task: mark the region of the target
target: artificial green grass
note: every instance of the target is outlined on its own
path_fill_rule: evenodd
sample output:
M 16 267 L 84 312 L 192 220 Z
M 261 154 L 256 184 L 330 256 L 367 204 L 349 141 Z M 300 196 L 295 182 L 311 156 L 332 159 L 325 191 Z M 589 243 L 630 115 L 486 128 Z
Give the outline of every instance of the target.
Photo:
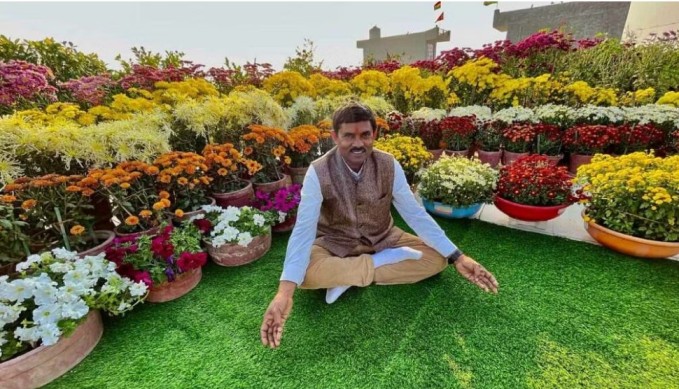
M 633 259 L 593 245 L 501 227 L 474 220 L 438 220 L 454 242 L 469 255 L 480 261 L 495 274 L 501 286 L 498 296 L 486 294 L 457 275 L 453 268 L 418 284 L 351 288 L 332 306 L 324 302 L 325 291 L 297 291 L 280 350 L 263 348 L 258 337 L 263 312 L 276 291 L 289 234 L 277 235 L 269 253 L 255 263 L 237 268 L 222 268 L 212 264 L 206 265 L 201 283 L 189 295 L 165 304 L 145 304 L 121 318 L 106 319 L 103 340 L 83 362 L 48 387 L 53 388 L 260 388 L 345 388 L 592 387 L 679 387 L 679 262 Z

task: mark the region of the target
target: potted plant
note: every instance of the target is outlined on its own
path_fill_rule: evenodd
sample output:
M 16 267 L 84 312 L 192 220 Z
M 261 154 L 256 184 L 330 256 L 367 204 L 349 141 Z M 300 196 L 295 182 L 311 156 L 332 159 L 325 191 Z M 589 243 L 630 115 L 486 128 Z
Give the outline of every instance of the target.
M 84 255 L 100 253 L 113 239 L 114 235 L 112 231 L 93 231 L 94 217 L 87 211 L 93 208 L 88 198 L 92 191 L 78 185 L 83 176 L 63 176 L 55 174 L 49 174 L 44 176 L 31 178 L 23 177 L 18 179 L 13 183 L 6 185 L 3 191 L 6 195 L 15 196 L 16 202 L 20 205 L 19 220 L 26 222 L 25 230 L 28 237 L 29 250 L 32 254 L 58 247 L 80 252 Z
M 526 221 L 545 221 L 558 217 L 570 205 L 577 199 L 571 192 L 572 184 L 571 179 L 565 167 L 561 166 L 554 166 L 546 157 L 538 155 L 532 155 L 520 158 L 512 164 L 501 167 L 494 204 L 501 211 L 513 218 Z
M 465 116 L 461 117 L 447 117 L 438 122 L 442 137 L 442 143 L 445 145 L 446 151 L 449 155 L 467 156 L 472 145 L 477 132 L 477 122 L 475 116 Z
M 620 155 L 640 151 L 645 151 L 662 147 L 665 138 L 665 134 L 662 129 L 651 123 L 646 124 L 625 124 L 618 127 L 620 139 L 620 143 L 615 151 Z
M 504 151 L 503 156 L 503 165 L 508 165 L 520 158 L 528 155 L 535 140 L 536 136 L 535 128 L 533 124 L 525 123 L 514 123 L 503 129 L 502 134 Z
M 537 124 L 533 125 L 535 133 L 535 142 L 534 149 L 536 154 L 542 155 L 546 156 L 555 166 L 559 163 L 563 157 L 562 150 L 562 132 L 558 126 L 550 124 Z
M 205 214 L 193 217 L 192 221 L 203 234 L 203 240 L 206 244 L 207 250 L 213 261 L 220 266 L 238 266 L 250 263 L 262 257 L 269 249 L 271 245 L 271 226 L 278 220 L 278 215 L 273 212 L 263 212 L 255 208 L 247 206 L 238 208 L 234 207 L 223 208 L 214 206 L 203 206 Z
M 207 197 L 212 178 L 207 175 L 208 167 L 203 156 L 190 152 L 170 152 L 160 155 L 154 162 L 154 166 L 158 168 L 157 187 L 168 194 L 171 205 L 167 210 L 173 214 L 176 221 L 186 220 L 195 214 L 201 212 L 200 207 L 215 204 L 215 198 Z
M 272 231 L 277 232 L 284 232 L 291 231 L 295 225 L 298 206 L 301 200 L 301 185 L 297 184 L 290 185 L 292 186 L 282 188 L 275 192 L 270 193 L 259 191 L 256 194 L 256 200 L 254 206 L 258 209 L 265 212 L 270 211 L 276 212 L 277 216 L 277 222 L 272 227 Z
M 647 258 L 666 258 L 679 253 L 679 226 L 676 222 L 676 215 L 679 215 L 679 179 L 676 173 L 679 162 L 679 156 L 660 158 L 650 153 L 637 152 L 617 157 L 601 154 L 595 155 L 590 164 L 581 167 L 575 179 L 577 184 L 582 185 L 585 208 L 583 215 L 586 231 L 601 244 L 612 249 L 629 255 Z
M 396 134 L 374 141 L 374 147 L 379 150 L 392 154 L 403 168 L 407 180 L 410 185 L 414 184 L 415 177 L 415 173 L 428 164 L 432 157 L 426 148 L 422 140 L 423 139 Z
M 423 121 L 421 125 L 418 128 L 418 136 L 423 142 L 428 151 L 432 154 L 433 160 L 436 160 L 441 157 L 445 148 L 441 143 L 442 139 L 441 129 L 440 129 L 438 120 L 434 119 L 429 121 Z
M 472 216 L 478 212 L 482 204 L 492 202 L 498 175 L 497 171 L 476 159 L 457 158 L 443 157 L 422 172 L 418 186 L 418 192 L 422 199 L 426 210 L 433 214 L 449 218 L 463 218 Z
M 308 168 L 311 164 L 311 162 L 321 156 L 320 151 L 319 144 L 321 136 L 321 130 L 312 125 L 303 125 L 290 129 L 289 134 L 293 143 L 289 153 L 291 162 L 289 166 L 292 182 L 298 184 L 302 184 Z
M 103 255 L 79 257 L 77 253 L 60 249 L 38 255 L 32 255 L 16 266 L 18 273 L 10 277 L 0 275 L 0 387 L 33 387 L 39 387 L 62 375 L 80 362 L 97 344 L 102 334 L 103 328 L 100 311 L 113 315 L 119 315 L 130 310 L 147 296 L 147 288 L 145 284 L 122 277 L 115 272 L 113 264 L 104 259 Z
M 167 191 L 158 192 L 156 185 L 157 176 L 160 171 L 158 167 L 139 161 L 128 161 L 107 169 L 93 169 L 78 184 L 85 191 L 95 191 L 101 197 L 109 199 L 112 205 L 112 215 L 121 222 L 114 230 L 117 236 L 126 236 L 142 234 L 153 234 L 157 232 L 161 224 L 166 218 L 164 210 L 171 206 L 170 195 Z
M 290 177 L 283 173 L 283 165 L 291 162 L 290 157 L 285 155 L 294 144 L 288 133 L 278 128 L 255 124 L 248 126 L 249 132 L 241 136 L 245 149 L 244 153 L 247 157 L 256 161 L 263 167 L 252 176 L 252 181 L 256 190 L 273 191 L 290 183 Z
M 476 138 L 477 148 L 476 153 L 481 161 L 488 164 L 494 168 L 498 166 L 502 158 L 503 151 L 501 147 L 502 143 L 502 130 L 505 126 L 502 122 L 496 121 L 485 121 L 481 124 Z
M 230 142 L 223 144 L 210 144 L 206 145 L 202 152 L 207 168 L 207 175 L 211 180 L 209 189 L 211 197 L 215 198 L 217 205 L 224 207 L 231 205 L 234 206 L 240 206 L 249 205 L 254 197 L 254 191 L 251 181 L 243 179 L 244 176 L 251 175 L 261 169 L 261 165 L 253 160 L 245 158 Z
M 577 125 L 567 129 L 563 135 L 563 143 L 566 149 L 570 152 L 569 171 L 575 175 L 579 167 L 590 162 L 593 156 L 598 153 L 606 153 L 613 147 L 620 144 L 620 133 L 615 125 Z
M 159 303 L 176 299 L 191 291 L 199 282 L 202 276 L 201 268 L 206 263 L 207 255 L 201 248 L 201 233 L 196 226 L 188 222 L 184 222 L 179 228 L 171 225 L 163 227 L 160 233 L 155 236 L 143 235 L 121 238 L 116 238 L 113 245 L 106 250 L 106 258 L 115 263 L 117 272 L 122 275 L 144 283 L 149 286 L 149 295 L 146 301 Z

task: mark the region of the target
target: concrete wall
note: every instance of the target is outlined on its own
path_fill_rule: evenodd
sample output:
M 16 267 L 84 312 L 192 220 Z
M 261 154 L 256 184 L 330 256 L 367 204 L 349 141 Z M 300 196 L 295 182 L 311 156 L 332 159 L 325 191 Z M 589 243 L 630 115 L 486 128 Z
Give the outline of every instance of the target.
M 436 42 L 444 42 L 450 40 L 450 31 L 435 29 L 417 33 L 393 36 L 357 41 L 357 48 L 362 48 L 364 61 L 371 60 L 383 60 L 390 56 L 395 56 L 404 63 L 409 63 L 414 61 L 427 59 L 427 43 L 434 43 L 434 56 L 436 56 Z M 377 31 L 371 31 L 371 35 Z
M 648 38 L 649 34 L 653 33 L 660 34 L 672 30 L 679 30 L 679 2 L 632 2 L 629 11 L 627 19 L 625 24 L 623 36 L 624 40 L 632 39 L 641 40 Z
M 542 29 L 560 29 L 565 32 L 573 33 L 575 39 L 593 37 L 600 33 L 605 33 L 610 37 L 621 38 L 630 6 L 630 2 L 568 2 L 570 3 L 557 4 L 507 12 L 495 11 L 493 27 L 500 31 L 507 31 L 507 39 L 513 42 L 517 42 L 526 37 Z

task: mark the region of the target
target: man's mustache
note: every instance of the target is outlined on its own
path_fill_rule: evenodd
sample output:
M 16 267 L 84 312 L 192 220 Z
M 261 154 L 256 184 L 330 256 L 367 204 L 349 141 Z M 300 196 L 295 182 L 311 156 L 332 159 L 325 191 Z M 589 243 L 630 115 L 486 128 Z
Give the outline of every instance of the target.
M 364 152 L 367 150 L 364 148 L 353 148 L 349 151 L 352 152 Z

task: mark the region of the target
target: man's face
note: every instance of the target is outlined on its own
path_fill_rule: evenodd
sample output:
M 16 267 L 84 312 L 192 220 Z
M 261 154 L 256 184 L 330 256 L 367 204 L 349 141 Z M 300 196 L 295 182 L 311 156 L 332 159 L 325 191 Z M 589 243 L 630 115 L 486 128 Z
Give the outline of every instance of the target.
M 337 132 L 333 131 L 331 133 L 333 139 L 338 148 L 340 154 L 352 170 L 359 171 L 366 159 L 370 156 L 373 147 L 374 135 L 370 121 L 362 121 L 353 123 L 343 123 Z

